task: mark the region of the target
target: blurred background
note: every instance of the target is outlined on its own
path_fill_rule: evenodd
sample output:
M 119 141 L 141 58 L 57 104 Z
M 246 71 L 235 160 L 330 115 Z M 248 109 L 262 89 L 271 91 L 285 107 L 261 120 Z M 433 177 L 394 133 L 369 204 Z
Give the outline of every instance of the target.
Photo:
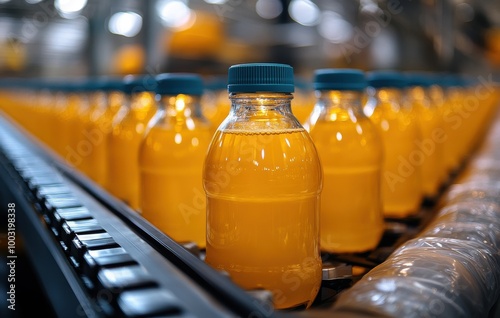
M 333 67 L 359 68 L 364 70 L 381 69 L 447 71 L 471 74 L 496 73 L 500 68 L 500 2 L 483 0 L 239 0 L 0 0 L 0 76 L 31 77 L 70 77 L 127 74 L 133 73 L 192 72 L 203 74 L 226 74 L 229 65 L 247 62 L 278 62 L 293 65 L 296 75 L 309 77 L 316 68 Z

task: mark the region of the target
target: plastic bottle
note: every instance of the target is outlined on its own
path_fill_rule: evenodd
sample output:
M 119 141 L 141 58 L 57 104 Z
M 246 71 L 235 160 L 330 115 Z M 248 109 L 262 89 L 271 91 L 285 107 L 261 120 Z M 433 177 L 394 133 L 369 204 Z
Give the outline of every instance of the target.
M 202 185 L 202 170 L 204 158 L 212 136 L 212 131 L 208 121 L 201 115 L 200 97 L 203 93 L 203 83 L 201 77 L 195 74 L 183 73 L 167 73 L 156 76 L 157 83 L 156 94 L 159 110 L 150 123 L 141 144 L 139 153 L 141 206 L 142 215 L 159 229 L 179 243 L 188 242 L 194 242 L 201 248 L 205 248 L 206 232 L 206 200 Z
M 140 212 L 140 178 L 138 157 L 140 144 L 148 123 L 156 112 L 156 106 L 154 96 L 154 90 L 157 86 L 153 76 L 148 76 L 138 75 L 136 76 L 127 76 L 124 80 L 124 96 L 122 105 L 114 117 L 112 122 L 111 132 L 108 141 L 109 146 L 108 155 L 108 188 L 111 193 L 128 204 L 133 209 Z
M 82 132 L 75 127 L 80 127 L 79 124 L 78 114 L 80 107 L 81 100 L 80 96 L 82 93 L 84 83 L 74 82 L 67 82 L 62 89 L 62 93 L 56 100 L 56 106 L 58 109 L 56 117 L 59 124 L 57 131 L 59 137 L 56 143 L 56 148 L 62 157 L 71 165 L 77 169 L 80 169 L 83 161 L 83 157 L 88 151 L 88 146 L 83 142 L 79 144 L 80 138 L 74 134 Z
M 95 95 L 99 94 L 97 84 L 93 78 L 89 78 L 79 85 L 78 86 L 75 93 L 70 96 L 70 103 L 76 103 L 76 114 L 74 118 L 74 122 L 71 125 L 71 151 L 75 151 L 79 159 L 76 163 L 76 168 L 78 169 L 84 174 L 88 176 L 92 168 L 89 164 L 89 156 L 92 154 L 95 143 L 94 137 L 89 134 L 88 127 L 92 110 L 95 106 L 94 101 Z
M 361 100 L 367 85 L 364 72 L 354 69 L 321 69 L 315 71 L 313 84 L 316 91 L 317 101 L 311 115 L 303 126 L 309 131 L 319 153 L 324 173 L 324 184 L 321 199 L 320 228 L 321 250 L 334 253 L 365 252 L 374 248 L 378 245 L 384 230 L 381 197 L 381 174 L 383 155 L 382 141 L 374 124 L 364 115 Z
M 315 100 L 314 91 L 312 87 L 312 83 L 303 78 L 299 78 L 295 77 L 295 84 L 296 90 L 294 94 L 294 98 L 292 101 L 292 112 L 297 119 L 301 124 L 304 124 L 310 115 L 313 109 L 315 104 Z
M 420 131 L 420 139 L 416 144 L 418 148 L 414 150 L 422 157 L 421 172 L 422 190 L 425 197 L 430 200 L 435 200 L 438 196 L 442 180 L 442 173 L 443 145 L 445 141 L 444 131 L 441 127 L 442 123 L 442 118 L 440 118 L 440 111 L 436 106 L 432 104 L 428 91 L 432 83 L 429 75 L 418 73 L 410 73 L 407 77 L 409 87 L 408 92 L 409 101 L 416 112 L 416 117 Z
M 230 101 L 227 94 L 227 80 L 226 76 L 217 75 L 219 76 L 214 76 L 206 80 L 205 87 L 207 92 L 203 95 L 201 103 L 203 116 L 211 123 L 211 125 L 214 132 L 230 112 Z
M 438 126 L 436 132 L 441 136 L 443 141 L 441 147 L 441 156 L 438 160 L 439 166 L 440 164 L 439 173 L 440 187 L 445 186 L 448 182 L 449 177 L 444 157 L 445 155 L 444 153 L 445 145 L 444 145 L 447 141 L 447 136 L 445 135 L 444 124 L 444 118 L 443 118 L 445 103 L 445 93 L 442 84 L 440 80 L 440 74 L 434 73 L 431 77 L 431 84 L 428 89 L 428 92 L 431 105 L 435 112 L 435 116 Z
M 92 150 L 88 157 L 88 164 L 91 168 L 88 172 L 89 177 L 104 188 L 108 188 L 108 160 L 109 138 L 111 131 L 112 120 L 122 103 L 121 99 L 123 87 L 123 80 L 120 78 L 104 78 L 99 80 L 98 86 L 99 90 L 94 93 L 93 108 L 89 115 L 89 119 L 87 123 L 87 137 L 92 144 Z
M 420 175 L 421 157 L 418 153 L 415 142 L 420 139 L 418 127 L 410 111 L 405 103 L 403 89 L 408 85 L 402 74 L 396 71 L 374 71 L 367 74 L 369 84 L 372 88 L 370 92 L 371 97 L 364 111 L 377 127 L 382 138 L 384 149 L 384 156 L 382 174 L 382 199 L 384 216 L 388 217 L 401 218 L 416 214 L 419 210 L 422 199 L 422 195 Z
M 210 146 L 204 165 L 203 182 L 207 198 L 207 235 L 206 262 L 216 269 L 227 271 L 232 280 L 245 289 L 269 289 L 274 295 L 274 307 L 279 309 L 300 306 L 309 307 L 317 294 L 321 280 L 321 264 L 319 244 L 319 204 L 322 185 L 322 169 L 316 149 L 308 133 L 292 114 L 290 104 L 294 88 L 292 67 L 288 65 L 268 63 L 251 63 L 230 66 L 228 77 L 228 89 L 232 104 L 230 114 L 216 132 Z
M 462 111 L 462 104 L 465 97 L 464 93 L 461 87 L 461 81 L 457 76 L 450 74 L 443 76 L 442 81 L 445 91 L 445 103 L 443 111 L 443 126 L 447 139 L 444 145 L 444 158 L 446 170 L 450 176 L 456 174 L 462 163 L 462 159 L 460 155 L 461 143 L 464 141 L 460 138 L 464 133 L 464 117 Z

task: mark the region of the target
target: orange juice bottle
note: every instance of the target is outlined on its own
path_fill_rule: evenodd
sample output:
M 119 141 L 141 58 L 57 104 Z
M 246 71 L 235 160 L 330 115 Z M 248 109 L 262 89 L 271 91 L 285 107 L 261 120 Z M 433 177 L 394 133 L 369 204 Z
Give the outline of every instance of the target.
M 72 96 L 73 102 L 76 103 L 76 114 L 73 125 L 71 127 L 71 143 L 73 148 L 76 152 L 80 159 L 80 160 L 76 167 L 82 173 L 88 176 L 92 168 L 89 163 L 89 157 L 92 155 L 96 141 L 90 133 L 89 130 L 90 115 L 96 106 L 95 99 L 97 92 L 97 84 L 94 79 L 88 79 L 81 82 L 76 91 L 76 94 Z
M 92 150 L 88 157 L 88 163 L 91 168 L 88 173 L 89 177 L 106 189 L 108 186 L 108 150 L 109 136 L 111 132 L 111 123 L 114 116 L 120 107 L 122 103 L 120 96 L 123 96 L 121 92 L 123 83 L 122 79 L 108 78 L 99 79 L 98 90 L 94 93 L 93 100 L 93 105 L 86 128 L 87 139 L 92 143 Z
M 159 229 L 178 242 L 195 242 L 200 248 L 204 248 L 206 244 L 206 200 L 202 185 L 202 173 L 203 161 L 212 136 L 212 130 L 207 120 L 201 115 L 200 98 L 203 92 L 203 83 L 201 77 L 195 74 L 184 74 L 168 73 L 156 76 L 157 84 L 156 92 L 159 110 L 150 123 L 141 144 L 139 154 L 141 206 L 142 215 Z
M 384 216 L 388 217 L 401 218 L 416 214 L 419 209 L 422 199 L 420 168 L 423 160 L 421 154 L 417 151 L 415 143 L 420 138 L 418 127 L 410 111 L 406 108 L 403 91 L 406 86 L 406 81 L 402 74 L 396 71 L 374 71 L 367 74 L 368 82 L 372 93 L 365 109 L 366 113 L 376 126 L 382 138 L 384 151 L 384 156 L 382 174 L 382 184 L 381 188 Z
M 429 98 L 432 110 L 434 108 L 436 122 L 437 126 L 433 135 L 437 142 L 441 144 L 441 156 L 438 160 L 439 166 L 439 183 L 441 187 L 447 183 L 449 175 L 446 167 L 445 158 L 445 144 L 447 141 L 447 137 L 444 128 L 444 118 L 443 118 L 445 103 L 445 95 L 443 86 L 439 74 L 433 74 L 431 77 L 431 84 L 428 89 Z
M 52 82 L 47 83 L 46 87 L 48 95 L 46 101 L 47 111 L 45 123 L 46 139 L 46 143 L 48 147 L 50 147 L 51 151 L 55 153 L 55 145 L 59 136 L 58 136 L 56 128 L 58 124 L 57 119 L 57 115 L 59 110 L 57 108 L 57 102 L 58 96 L 60 89 L 61 84 L 55 81 L 50 81 Z
M 83 160 L 83 156 L 87 150 L 84 144 L 78 144 L 74 135 L 74 130 L 78 122 L 78 117 L 79 105 L 81 101 L 79 89 L 82 84 L 74 82 L 67 82 L 62 89 L 62 93 L 56 100 L 56 107 L 59 109 L 56 116 L 59 123 L 57 131 L 59 137 L 56 143 L 56 148 L 61 156 L 63 158 L 71 165 L 76 168 L 80 167 Z
M 230 101 L 227 94 L 227 81 L 226 77 L 218 76 L 214 76 L 207 80 L 205 84 L 206 93 L 202 97 L 201 106 L 203 115 L 211 124 L 213 130 L 215 131 L 217 128 L 227 116 L 230 110 Z
M 412 73 L 407 75 L 408 86 L 408 92 L 409 102 L 416 112 L 416 117 L 420 131 L 420 139 L 414 143 L 417 147 L 414 151 L 423 157 L 421 167 L 421 178 L 423 195 L 428 199 L 432 200 L 436 199 L 441 184 L 443 164 L 441 162 L 443 155 L 443 145 L 445 138 L 442 136 L 444 132 L 441 127 L 440 111 L 431 102 L 428 91 L 432 83 L 429 75 L 417 73 Z
M 444 145 L 444 155 L 443 157 L 448 174 L 452 174 L 456 173 L 461 164 L 460 151 L 461 144 L 463 141 L 460 137 L 463 133 L 464 118 L 461 113 L 462 103 L 465 97 L 460 87 L 460 80 L 455 76 L 450 74 L 443 77 L 442 82 L 445 88 L 445 103 L 443 109 L 443 126 L 447 139 Z
M 320 224 L 321 250 L 334 253 L 363 252 L 374 249 L 378 244 L 383 234 L 384 226 L 381 197 L 381 174 L 383 154 L 382 141 L 374 124 L 364 115 L 361 100 L 367 85 L 364 72 L 353 69 L 322 69 L 314 71 L 314 87 L 318 98 L 314 109 L 304 125 L 309 132 L 316 146 L 321 160 L 324 173 L 324 181 L 321 202 Z
M 34 90 L 35 96 L 34 102 L 32 106 L 32 116 L 37 119 L 33 122 L 36 124 L 32 127 L 32 132 L 33 136 L 46 145 L 48 142 L 50 130 L 48 124 L 48 120 L 50 109 L 52 105 L 52 94 L 50 90 L 45 83 L 38 82 Z
M 293 114 L 301 124 L 304 124 L 308 118 L 314 108 L 316 99 L 314 95 L 314 90 L 312 89 L 312 85 L 313 84 L 302 78 L 296 78 L 295 81 L 296 90 L 291 104 Z
M 111 132 L 108 139 L 108 187 L 110 192 L 118 198 L 124 201 L 132 208 L 138 211 L 140 210 L 140 199 L 139 164 L 138 159 L 139 151 L 139 147 L 148 123 L 156 112 L 154 89 L 156 88 L 156 82 L 153 76 L 143 75 L 129 76 L 124 77 L 124 98 L 121 106 L 114 117 L 111 124 Z
M 319 241 L 319 208 L 322 185 L 322 170 L 317 151 L 308 133 L 292 114 L 290 105 L 294 88 L 292 67 L 288 65 L 268 63 L 231 65 L 228 76 L 228 89 L 232 104 L 229 116 L 217 130 L 212 141 L 205 160 L 203 175 L 203 183 L 207 198 L 207 233 L 206 262 L 214 268 L 228 272 L 232 280 L 244 289 L 266 289 L 272 292 L 274 307 L 280 309 L 301 306 L 309 307 L 317 294 L 321 281 L 321 263 Z

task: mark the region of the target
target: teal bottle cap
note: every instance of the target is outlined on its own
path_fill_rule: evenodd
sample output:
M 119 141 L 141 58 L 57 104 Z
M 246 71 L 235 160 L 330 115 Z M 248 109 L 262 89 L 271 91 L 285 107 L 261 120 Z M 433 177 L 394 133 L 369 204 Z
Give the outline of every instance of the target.
M 233 93 L 250 93 L 265 92 L 288 93 L 294 92 L 294 78 L 293 69 L 290 65 L 273 63 L 250 63 L 246 64 L 241 64 L 230 66 L 228 73 L 228 92 Z
M 193 73 L 164 73 L 156 76 L 156 80 L 157 86 L 155 90 L 156 94 L 169 95 L 185 94 L 190 95 L 202 95 L 204 87 L 202 78 L 200 75 Z
M 367 86 L 367 82 L 363 71 L 358 69 L 319 69 L 314 72 L 314 76 L 313 85 L 315 90 L 349 90 L 360 91 L 364 90 Z
M 408 82 L 405 76 L 401 72 L 397 71 L 385 70 L 387 71 L 372 71 L 367 73 L 367 77 L 368 85 L 374 88 L 396 88 L 400 89 L 408 87 Z

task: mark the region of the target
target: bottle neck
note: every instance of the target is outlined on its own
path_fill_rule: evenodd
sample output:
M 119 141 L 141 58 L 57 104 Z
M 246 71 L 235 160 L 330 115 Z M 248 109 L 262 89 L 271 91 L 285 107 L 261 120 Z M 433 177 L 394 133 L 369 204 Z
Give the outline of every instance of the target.
M 291 110 L 291 101 L 293 98 L 292 94 L 280 93 L 230 93 L 229 98 L 231 102 L 231 114 L 241 119 L 249 118 L 256 119 L 258 118 L 262 120 L 292 115 Z
M 435 102 L 437 101 L 441 103 L 443 103 L 442 102 L 444 98 L 444 91 L 441 86 L 436 85 L 432 85 L 429 89 L 429 96 L 431 100 Z
M 421 86 L 413 86 L 408 89 L 408 96 L 411 103 L 419 106 L 427 108 L 431 106 L 430 105 L 429 94 L 427 89 Z
M 293 97 L 291 93 L 230 93 L 229 98 L 233 107 L 245 106 L 246 107 L 290 107 L 291 101 Z
M 198 96 L 182 94 L 177 95 L 157 95 L 156 98 L 159 109 L 165 111 L 167 116 L 177 117 L 181 116 L 182 117 L 201 116 L 200 107 L 200 97 Z
M 291 109 L 291 101 L 294 96 L 290 93 L 286 93 L 263 92 L 259 93 L 230 93 L 229 98 L 231 102 L 231 108 L 229 116 L 223 124 L 221 129 L 233 129 L 272 130 L 295 129 L 303 128 L 293 115 Z
M 130 110 L 131 112 L 140 116 L 144 116 L 149 113 L 155 104 L 155 96 L 153 92 L 145 91 L 147 92 L 141 92 L 133 93 L 130 98 Z
M 200 104 L 201 97 L 199 96 L 181 94 L 175 95 L 158 95 L 156 97 L 159 110 L 154 119 L 155 125 L 166 127 L 170 127 L 170 129 L 182 129 L 193 130 L 200 124 L 204 125 L 207 124 L 204 117 L 202 116 Z
M 376 101 L 376 108 L 384 108 L 391 109 L 395 111 L 399 111 L 402 107 L 405 101 L 405 97 L 403 91 L 399 89 L 395 88 L 381 88 L 376 90 L 373 97 L 374 97 Z
M 317 105 L 322 108 L 328 112 L 333 111 L 335 112 L 341 110 L 350 111 L 354 114 L 362 115 L 362 99 L 365 93 L 358 91 L 350 91 L 328 90 L 322 91 L 316 91 L 315 93 L 317 101 Z
M 89 98 L 90 108 L 92 108 L 92 109 L 100 112 L 104 111 L 107 107 L 107 97 L 105 92 L 103 91 L 96 91 L 92 93 L 91 93 Z
M 110 111 L 114 112 L 118 111 L 124 103 L 125 101 L 125 94 L 119 91 L 113 91 L 108 94 L 108 107 Z

